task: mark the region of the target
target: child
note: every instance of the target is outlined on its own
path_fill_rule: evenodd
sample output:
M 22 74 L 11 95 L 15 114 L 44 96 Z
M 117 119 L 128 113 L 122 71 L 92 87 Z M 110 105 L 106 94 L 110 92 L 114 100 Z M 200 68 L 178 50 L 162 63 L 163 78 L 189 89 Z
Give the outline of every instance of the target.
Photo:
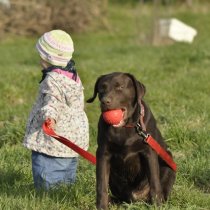
M 40 83 L 40 87 L 38 96 L 29 117 L 24 138 L 24 146 L 27 148 L 32 150 L 32 169 L 35 188 L 38 189 L 43 188 L 47 190 L 50 188 L 63 183 L 67 184 L 75 182 L 75 180 L 78 158 L 78 154 L 55 139 L 44 134 L 41 126 L 46 119 L 51 119 L 51 127 L 55 130 L 57 134 L 65 137 L 87 151 L 89 144 L 89 139 L 88 120 L 84 110 L 84 100 L 83 87 L 79 77 L 74 66 L 74 62 L 72 59 L 72 54 L 74 51 L 73 42 L 69 34 L 61 30 L 53 30 L 46 33 L 37 41 L 36 47 L 41 58 L 40 64 L 44 68 L 42 71 L 43 75 Z

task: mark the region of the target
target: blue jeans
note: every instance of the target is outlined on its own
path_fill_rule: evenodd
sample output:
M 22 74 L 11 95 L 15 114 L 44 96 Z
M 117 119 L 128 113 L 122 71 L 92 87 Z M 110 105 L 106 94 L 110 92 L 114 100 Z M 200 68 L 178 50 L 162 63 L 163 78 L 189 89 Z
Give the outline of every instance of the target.
M 44 154 L 33 151 L 32 152 L 32 168 L 34 183 L 35 188 L 38 189 L 43 189 L 47 190 L 60 184 L 70 184 L 75 182 L 76 174 L 78 159 L 77 157 L 69 158 L 62 158 L 49 156 Z

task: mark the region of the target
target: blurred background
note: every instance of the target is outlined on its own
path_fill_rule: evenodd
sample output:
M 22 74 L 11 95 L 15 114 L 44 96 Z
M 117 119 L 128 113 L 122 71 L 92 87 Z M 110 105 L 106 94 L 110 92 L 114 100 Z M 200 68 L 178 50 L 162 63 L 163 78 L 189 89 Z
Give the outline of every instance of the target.
M 36 41 L 43 33 L 52 29 L 62 29 L 70 33 L 74 41 L 75 51 L 73 55 L 79 75 L 83 83 L 86 100 L 92 96 L 95 82 L 100 75 L 116 71 L 127 72 L 132 74 L 146 86 L 146 94 L 144 98 L 152 110 L 156 118 L 160 129 L 174 155 L 175 160 L 178 165 L 177 179 L 169 201 L 160 208 L 160 210 L 210 210 L 210 204 L 210 111 L 210 80 L 210 0 L 204 0 L 0 0 L 0 159 L 0 209 L 38 209 L 47 210 L 51 209 L 90 210 L 95 209 L 95 166 L 90 165 L 86 160 L 80 158 L 77 181 L 76 185 L 69 188 L 62 188 L 47 194 L 38 194 L 34 191 L 31 170 L 30 151 L 23 148 L 22 144 L 27 118 L 36 97 L 41 77 L 41 69 L 39 65 L 39 56 L 35 49 Z M 96 154 L 97 122 L 100 115 L 100 110 L 98 100 L 91 104 L 85 104 L 85 109 L 88 116 L 90 127 L 90 145 L 89 152 Z M 157 209 L 157 207 L 140 202 L 133 204 L 111 205 L 110 210 L 127 209 Z
M 133 15 L 141 22 L 140 17 L 147 12 L 150 17 L 154 22 L 163 17 L 169 17 L 174 14 L 174 9 L 177 8 L 188 9 L 189 12 L 198 12 L 203 13 L 207 12 L 208 8 L 205 3 L 208 3 L 208 0 L 88 0 L 90 1 L 82 0 L 57 0 L 53 1 L 49 0 L 0 0 L 0 16 L 1 20 L 0 25 L 0 35 L 2 36 L 9 33 L 19 35 L 32 35 L 41 34 L 55 28 L 59 28 L 71 32 L 83 32 L 94 28 L 96 30 L 101 27 L 105 27 L 111 30 L 108 19 L 109 8 L 110 4 L 126 5 L 132 5 L 135 9 Z M 144 8 L 149 5 L 154 8 L 150 11 Z M 155 28 L 152 28 L 153 32 L 155 32 Z M 148 27 L 152 27 L 152 25 L 148 25 Z

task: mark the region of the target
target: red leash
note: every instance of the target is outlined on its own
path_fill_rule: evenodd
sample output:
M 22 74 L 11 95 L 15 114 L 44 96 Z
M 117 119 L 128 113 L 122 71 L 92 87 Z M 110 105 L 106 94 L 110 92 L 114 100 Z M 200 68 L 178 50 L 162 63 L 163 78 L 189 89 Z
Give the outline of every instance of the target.
M 46 134 L 56 139 L 60 142 L 67 146 L 76 152 L 83 157 L 89 161 L 93 164 L 95 165 L 96 163 L 96 157 L 94 156 L 90 153 L 84 150 L 69 140 L 63 137 L 56 134 L 54 130 L 50 127 L 50 122 L 51 121 L 47 120 L 43 123 L 42 128 L 43 130 L 45 134 Z
M 160 144 L 157 143 L 151 135 L 147 135 L 149 136 L 145 139 L 145 142 L 149 144 L 153 150 L 155 150 L 158 155 L 174 170 L 175 171 L 177 170 L 177 166 L 176 164 L 166 150 L 161 147 Z
M 134 127 L 134 125 L 129 125 L 125 127 L 130 128 L 135 127 L 137 131 L 138 135 L 142 136 L 144 138 L 144 142 L 148 144 L 162 159 L 163 160 L 175 171 L 177 170 L 177 166 L 175 162 L 174 162 L 172 158 L 164 148 L 149 134 L 148 134 L 144 131 L 142 129 L 141 125 L 137 123 Z
M 146 127 L 144 123 L 143 119 L 145 112 L 143 104 L 140 102 L 141 109 L 140 120 L 140 124 L 138 123 L 135 125 L 129 125 L 124 127 L 136 127 L 137 131 L 138 134 L 143 137 L 145 142 L 163 159 L 169 166 L 170 167 L 176 172 L 177 170 L 177 166 L 175 162 L 174 162 L 172 158 L 164 148 L 162 148 L 160 144 L 150 135 L 146 133 Z

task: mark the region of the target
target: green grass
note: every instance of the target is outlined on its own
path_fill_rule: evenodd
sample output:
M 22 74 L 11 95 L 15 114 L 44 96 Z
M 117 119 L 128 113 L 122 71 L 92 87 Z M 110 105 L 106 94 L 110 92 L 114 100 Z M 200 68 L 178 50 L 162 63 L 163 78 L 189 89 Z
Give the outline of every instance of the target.
M 146 41 L 150 31 L 152 9 L 148 6 L 141 7 L 110 5 L 108 13 L 108 30 L 102 29 L 82 34 L 73 34 L 76 51 L 74 55 L 78 70 L 84 85 L 86 99 L 92 96 L 94 83 L 98 76 L 115 71 L 129 72 L 135 75 L 139 80 L 145 84 L 147 90 L 145 97 L 156 117 L 160 128 L 168 144 L 173 152 L 178 166 L 177 179 L 168 202 L 161 207 L 162 210 L 183 210 L 210 210 L 210 133 L 209 129 L 210 123 L 210 98 L 209 94 L 210 86 L 209 80 L 210 74 L 210 41 L 209 37 L 210 29 L 210 12 L 199 12 L 195 10 L 191 11 L 183 7 L 170 8 L 171 14 L 198 29 L 198 35 L 192 44 L 177 43 L 165 46 L 152 46 Z M 30 152 L 22 147 L 22 143 L 26 121 L 30 110 L 35 98 L 41 76 L 39 64 L 39 59 L 34 47 L 37 37 L 32 38 L 14 37 L 0 40 L 0 94 L 1 98 L 0 105 L 0 209 L 10 210 L 17 209 L 32 209 L 36 210 L 54 209 L 91 210 L 95 209 L 95 167 L 81 157 L 78 172 L 77 181 L 74 186 L 68 187 L 64 186 L 49 193 L 38 193 L 34 191 L 31 171 Z M 97 121 L 100 114 L 98 100 L 91 104 L 86 104 L 86 110 L 90 124 L 90 152 L 95 153 L 96 147 Z M 119 206 L 110 206 L 111 210 L 122 209 L 158 209 L 141 202 L 133 204 L 123 204 Z

